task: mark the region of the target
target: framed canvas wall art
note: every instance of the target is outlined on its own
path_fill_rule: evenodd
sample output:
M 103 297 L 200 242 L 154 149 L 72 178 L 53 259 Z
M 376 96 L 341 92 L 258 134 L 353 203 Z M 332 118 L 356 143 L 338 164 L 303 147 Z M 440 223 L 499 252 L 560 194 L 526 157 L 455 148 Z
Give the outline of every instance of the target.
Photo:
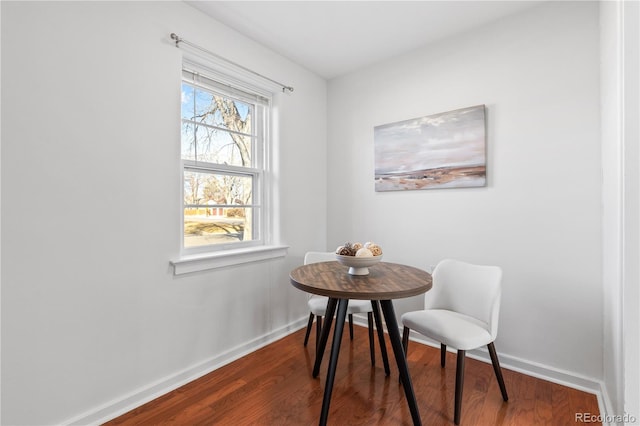
M 481 187 L 486 186 L 486 148 L 485 125 L 485 105 L 480 105 L 374 127 L 375 191 L 415 190 L 445 188 Z

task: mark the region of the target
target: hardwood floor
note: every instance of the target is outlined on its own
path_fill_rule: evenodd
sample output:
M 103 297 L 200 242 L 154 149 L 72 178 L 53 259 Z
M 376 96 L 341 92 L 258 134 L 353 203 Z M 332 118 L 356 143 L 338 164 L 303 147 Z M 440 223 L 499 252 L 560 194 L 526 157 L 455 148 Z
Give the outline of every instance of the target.
M 303 347 L 304 329 L 286 337 L 111 421 L 106 425 L 314 425 L 318 423 L 322 401 L 330 347 L 329 343 L 318 379 L 312 379 L 315 342 L 315 329 L 307 347 Z M 599 414 L 597 396 L 504 369 L 503 374 L 509 397 L 509 402 L 503 402 L 491 365 L 467 357 L 462 408 L 461 425 L 475 426 L 494 425 L 575 425 L 576 413 Z M 333 391 L 328 423 L 332 425 L 412 425 L 411 417 L 399 380 L 394 358 L 387 340 L 391 366 L 391 377 L 385 376 L 379 349 L 376 345 L 376 366 L 371 367 L 366 328 L 356 326 L 354 342 L 349 340 L 349 333 L 345 331 Z M 454 353 L 447 353 L 446 368 L 440 368 L 440 350 L 410 341 L 408 353 L 409 367 L 423 424 L 453 426 L 453 407 L 456 357 Z

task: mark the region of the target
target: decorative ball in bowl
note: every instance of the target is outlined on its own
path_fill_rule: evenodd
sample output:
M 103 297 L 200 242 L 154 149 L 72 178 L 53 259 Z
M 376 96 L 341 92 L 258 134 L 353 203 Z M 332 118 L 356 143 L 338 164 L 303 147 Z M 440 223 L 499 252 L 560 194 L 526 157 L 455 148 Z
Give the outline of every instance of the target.
M 359 243 L 345 243 L 345 245 L 339 247 L 336 251 L 336 260 L 340 263 L 349 267 L 348 273 L 351 275 L 369 275 L 369 268 L 382 260 L 382 251 L 378 245 L 373 243 L 365 243 L 364 245 Z

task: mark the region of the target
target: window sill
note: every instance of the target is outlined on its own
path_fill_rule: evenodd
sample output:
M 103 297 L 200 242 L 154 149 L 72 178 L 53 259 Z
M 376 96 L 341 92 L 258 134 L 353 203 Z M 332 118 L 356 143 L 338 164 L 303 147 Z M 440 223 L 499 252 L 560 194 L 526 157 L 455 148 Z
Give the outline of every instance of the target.
M 286 256 L 288 246 L 261 246 L 235 250 L 230 250 L 222 252 L 184 256 L 170 262 L 174 269 L 174 275 L 180 275 L 207 270 L 220 268 L 247 263 L 254 262 Z

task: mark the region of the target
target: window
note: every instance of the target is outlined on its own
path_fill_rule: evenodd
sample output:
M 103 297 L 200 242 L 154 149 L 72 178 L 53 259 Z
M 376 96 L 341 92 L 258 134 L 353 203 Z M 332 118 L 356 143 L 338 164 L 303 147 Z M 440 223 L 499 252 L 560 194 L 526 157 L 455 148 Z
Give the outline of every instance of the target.
M 183 253 L 225 250 L 265 244 L 265 189 L 267 128 L 270 100 L 262 95 L 234 88 L 192 69 L 183 68 L 181 111 L 181 155 L 183 186 L 182 243 Z

